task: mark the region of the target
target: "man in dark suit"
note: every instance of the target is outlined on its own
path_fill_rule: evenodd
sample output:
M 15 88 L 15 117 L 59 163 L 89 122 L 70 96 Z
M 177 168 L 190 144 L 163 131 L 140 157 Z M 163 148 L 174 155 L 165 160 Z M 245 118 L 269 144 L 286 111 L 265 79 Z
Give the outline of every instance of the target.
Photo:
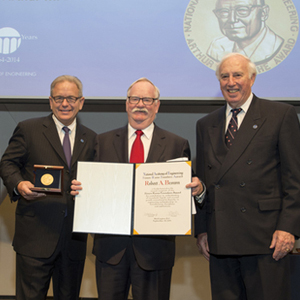
M 74 202 L 70 192 L 71 180 L 75 178 L 78 160 L 86 161 L 93 160 L 94 152 L 95 133 L 82 125 L 76 120 L 76 116 L 83 106 L 82 85 L 79 79 L 72 76 L 64 75 L 55 79 L 51 85 L 50 106 L 53 114 L 46 117 L 27 120 L 19 123 L 16 128 L 0 163 L 0 173 L 12 201 L 18 201 L 16 212 L 15 235 L 13 241 L 13 245 L 16 252 L 16 300 L 38 300 L 45 299 L 47 294 L 51 277 L 53 281 L 54 300 L 78 299 L 86 252 L 86 234 L 72 234 Z M 34 164 L 63 166 L 63 189 L 62 194 L 48 194 L 32 191 L 34 179 Z M 72 156 L 71 161 L 67 161 L 63 147 L 63 140 L 68 141 L 69 151 Z M 69 132 L 64 131 L 65 126 L 69 128 Z
M 134 236 L 108 235 L 95 235 L 94 248 L 93 252 L 96 256 L 96 270 L 98 294 L 98 300 L 122 300 L 127 299 L 130 284 L 132 285 L 133 299 L 138 300 L 165 300 L 169 299 L 171 275 L 175 254 L 175 236 Z M 183 157 L 190 158 L 190 151 L 188 141 L 174 134 L 157 127 L 153 122 L 160 106 L 159 90 L 152 82 L 145 78 L 141 78 L 133 83 L 128 89 L 127 94 L 126 108 L 129 124 L 122 128 L 98 135 L 96 146 L 96 161 L 105 162 L 133 162 L 130 153 L 137 136 L 136 131 L 140 129 L 143 133 L 141 137 L 144 150 L 144 154 L 141 162 L 164 162 L 168 160 Z M 197 177 L 193 177 L 192 183 L 188 184 L 187 188 L 192 188 L 192 194 L 201 200 L 202 185 Z M 72 190 L 80 190 L 79 181 L 73 181 Z M 75 195 L 79 192 L 71 192 Z
M 197 175 L 201 177 L 206 185 L 207 193 L 204 207 L 197 212 L 196 220 L 197 246 L 210 263 L 212 300 L 246 300 L 278 300 L 290 300 L 289 258 L 288 253 L 293 249 L 295 236 L 300 236 L 300 139 L 299 122 L 294 107 L 281 103 L 260 99 L 253 94 L 251 88 L 254 83 L 256 75 L 255 65 L 246 57 L 240 54 L 233 53 L 224 57 L 215 73 L 220 81 L 220 87 L 227 104 L 197 122 Z

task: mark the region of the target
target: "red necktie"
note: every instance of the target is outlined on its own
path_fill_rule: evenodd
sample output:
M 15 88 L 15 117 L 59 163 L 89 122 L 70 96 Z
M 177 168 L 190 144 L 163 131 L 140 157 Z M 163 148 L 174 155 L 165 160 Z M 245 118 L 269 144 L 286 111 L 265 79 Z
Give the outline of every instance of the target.
M 134 133 L 136 133 L 136 138 L 132 146 L 130 158 L 130 163 L 143 163 L 144 161 L 144 149 L 143 144 L 141 140 L 141 135 L 143 135 L 143 132 L 140 130 L 138 130 Z

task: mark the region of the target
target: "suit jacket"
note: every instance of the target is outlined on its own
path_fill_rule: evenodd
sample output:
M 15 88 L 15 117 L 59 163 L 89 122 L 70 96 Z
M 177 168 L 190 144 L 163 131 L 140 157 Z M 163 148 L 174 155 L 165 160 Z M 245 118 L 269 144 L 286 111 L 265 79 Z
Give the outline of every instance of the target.
M 138 263 L 144 270 L 154 270 L 170 268 L 174 265 L 175 249 L 175 236 L 134 236 L 108 235 L 95 235 L 94 246 L 93 252 L 96 256 L 98 260 L 114 265 L 118 264 L 122 258 L 125 252 L 127 247 L 132 245 Z M 174 134 L 155 126 L 147 160 L 147 162 L 164 162 L 170 159 L 174 159 L 180 157 L 186 157 L 190 158 L 190 150 L 188 141 Z M 124 163 L 128 162 L 128 126 L 126 126 L 97 136 L 96 149 L 96 161 L 107 162 L 119 162 Z
M 80 260 L 85 259 L 86 247 L 86 235 L 82 234 L 72 234 L 72 230 L 74 202 L 70 193 L 71 180 L 76 177 L 77 161 L 82 160 L 82 161 L 93 160 L 94 154 L 94 145 L 96 134 L 91 130 L 85 127 L 77 122 L 76 134 L 71 165 L 71 169 L 68 168 L 61 142 L 58 135 L 56 126 L 51 115 L 47 117 L 32 119 L 21 122 L 18 124 L 9 142 L 9 145 L 2 158 L 0 165 L 0 173 L 11 199 L 16 200 L 14 189 L 20 181 L 26 180 L 32 182 L 34 179 L 34 164 L 64 166 L 63 183 L 63 191 L 62 195 L 48 195 L 44 198 L 32 201 L 27 201 L 23 197 L 19 196 L 16 212 L 15 229 L 15 233 L 13 241 L 14 250 L 23 255 L 40 258 L 48 258 L 53 254 L 60 236 L 64 221 L 67 231 L 67 242 L 70 258 Z
M 232 146 L 229 150 L 225 144 L 225 106 L 199 120 L 197 124 L 197 175 L 205 182 L 207 189 L 206 201 L 203 208 L 198 211 L 195 224 L 196 234 L 207 232 L 209 246 L 211 254 L 232 255 L 265 254 L 272 253 L 274 249 L 269 249 L 274 231 L 280 229 L 300 237 L 300 134 L 298 118 L 293 107 L 286 104 L 259 99 L 254 95 L 252 102 L 239 129 Z

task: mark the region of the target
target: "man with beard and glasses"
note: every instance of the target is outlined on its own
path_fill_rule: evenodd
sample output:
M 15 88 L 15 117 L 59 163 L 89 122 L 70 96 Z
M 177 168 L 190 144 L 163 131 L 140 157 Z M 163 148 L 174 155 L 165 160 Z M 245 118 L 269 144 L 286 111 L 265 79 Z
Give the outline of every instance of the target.
M 130 283 L 132 286 L 132 292 L 134 300 L 169 300 L 171 276 L 175 255 L 175 236 L 164 235 L 160 236 L 135 236 L 105 235 L 97 234 L 95 236 L 93 252 L 96 256 L 96 270 L 98 294 L 98 300 L 122 300 L 127 299 Z M 153 121 L 159 109 L 160 104 L 158 88 L 149 80 L 145 78 L 140 78 L 131 85 L 127 92 L 126 110 L 128 115 L 128 126 L 98 135 L 96 142 L 96 154 L 95 161 L 123 163 L 130 162 L 165 162 L 172 159 L 183 157 L 190 158 L 190 150 L 188 141 L 155 125 Z M 193 177 L 192 182 L 185 187 L 192 189 L 192 194 L 198 202 L 202 201 L 204 193 L 202 184 L 197 177 Z M 140 134 L 144 150 L 144 157 L 139 161 L 133 161 L 131 155 L 132 145 Z M 73 180 L 72 194 L 76 196 L 81 188 L 80 182 Z

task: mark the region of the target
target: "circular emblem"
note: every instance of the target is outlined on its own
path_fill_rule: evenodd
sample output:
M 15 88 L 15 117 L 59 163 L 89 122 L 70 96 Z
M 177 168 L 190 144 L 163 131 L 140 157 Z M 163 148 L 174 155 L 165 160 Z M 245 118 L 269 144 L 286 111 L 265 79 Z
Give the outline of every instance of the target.
M 16 30 L 13 28 L 7 27 L 3 27 L 5 28 L 0 28 L 0 53 L 6 54 L 10 54 L 16 51 L 19 47 L 21 43 L 21 37 L 17 30 Z
M 41 182 L 43 185 L 48 186 L 52 184 L 54 180 L 53 176 L 51 174 L 47 173 L 45 174 L 41 177 Z
M 297 41 L 299 26 L 297 10 L 292 0 L 287 1 L 277 0 L 262 0 L 258 1 L 252 0 L 215 0 L 211 1 L 199 0 L 191 0 L 188 5 L 184 17 L 184 22 L 183 26 L 186 43 L 194 56 L 204 65 L 214 70 L 224 55 L 233 52 L 238 52 L 245 55 L 251 59 L 256 65 L 258 73 L 263 73 L 270 70 L 283 62 L 285 58 L 289 55 Z

